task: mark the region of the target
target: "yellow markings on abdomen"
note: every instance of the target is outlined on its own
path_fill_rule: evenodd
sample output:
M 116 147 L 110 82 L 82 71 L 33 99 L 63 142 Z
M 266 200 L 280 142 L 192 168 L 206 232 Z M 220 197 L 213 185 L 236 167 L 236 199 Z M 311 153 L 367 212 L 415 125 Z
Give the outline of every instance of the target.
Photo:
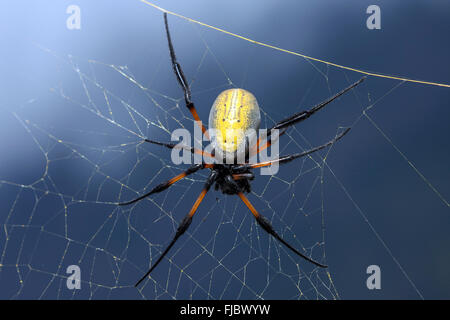
M 237 153 L 239 147 L 244 146 L 246 142 L 245 133 L 250 129 L 258 130 L 260 122 L 260 113 L 257 101 L 253 94 L 243 89 L 228 89 L 219 94 L 212 106 L 209 117 L 209 128 L 214 130 L 211 132 L 213 144 L 215 148 L 228 154 Z

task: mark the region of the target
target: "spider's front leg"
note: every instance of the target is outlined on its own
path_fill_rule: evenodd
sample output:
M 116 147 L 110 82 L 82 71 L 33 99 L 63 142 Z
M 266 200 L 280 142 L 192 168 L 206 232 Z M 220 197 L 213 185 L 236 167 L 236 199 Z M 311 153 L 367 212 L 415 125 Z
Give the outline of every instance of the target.
M 287 118 L 280 121 L 268 130 L 268 138 L 270 137 L 272 130 L 276 129 L 280 130 L 279 136 L 283 135 L 288 127 L 292 126 L 307 119 L 314 114 L 326 106 L 333 101 L 351 90 L 363 82 L 367 78 L 362 76 L 362 78 L 342 90 L 331 97 L 307 110 L 302 111 L 295 114 Z M 253 148 L 252 146 L 251 153 L 253 154 L 258 153 L 263 150 L 270 146 L 271 142 L 269 141 L 263 146 L 260 145 L 261 142 L 259 138 Z
M 167 14 L 168 13 L 164 12 L 164 18 L 166 33 L 169 49 L 170 56 L 173 69 L 178 82 L 182 89 L 184 93 L 184 97 L 186 106 L 198 124 L 199 124 L 202 131 L 206 138 L 209 139 L 209 135 L 206 129 L 202 123 L 195 107 L 194 103 L 191 99 L 191 94 L 189 86 L 182 69 L 181 66 L 177 60 L 170 33 L 168 23 Z
M 283 129 L 305 120 L 315 113 L 320 110 L 331 102 L 343 95 L 364 81 L 367 77 L 363 77 L 346 88 L 345 88 L 333 96 L 311 108 L 312 109 L 302 111 L 291 116 L 279 122 L 274 126 L 270 129 Z

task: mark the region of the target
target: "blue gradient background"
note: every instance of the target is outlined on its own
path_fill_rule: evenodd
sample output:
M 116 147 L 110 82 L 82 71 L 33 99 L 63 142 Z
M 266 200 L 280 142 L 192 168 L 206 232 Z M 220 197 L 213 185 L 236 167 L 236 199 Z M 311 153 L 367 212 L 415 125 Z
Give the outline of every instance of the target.
M 83 139 L 94 139 L 94 135 L 79 135 L 77 131 L 103 131 L 111 136 L 88 142 L 102 146 L 117 145 L 121 132 L 75 108 L 50 89 L 63 86 L 67 95 L 76 100 L 85 100 L 76 73 L 52 53 L 67 60 L 70 53 L 76 61 L 94 60 L 127 67 L 140 82 L 171 97 L 182 97 L 170 69 L 164 36 L 162 13 L 138 1 L 4 1 L 0 11 L 1 43 L 0 71 L 0 180 L 26 185 L 38 179 L 45 170 L 45 159 L 31 137 L 18 119 L 28 119 L 67 140 L 86 144 Z M 362 119 L 328 156 L 327 161 L 370 222 L 366 222 L 326 168 L 324 173 L 325 229 L 325 251 L 333 282 L 341 299 L 416 299 L 421 298 L 392 259 L 396 258 L 425 299 L 450 299 L 450 212 L 448 207 L 413 170 L 401 156 L 366 119 Z M 356 68 L 449 84 L 449 63 L 450 3 L 446 1 L 218 1 L 157 1 L 161 6 L 184 15 L 266 43 Z M 279 119 L 331 95 L 323 78 L 303 59 L 249 44 L 214 31 L 194 27 L 180 19 L 170 16 L 170 23 L 178 55 L 189 78 L 196 73 L 193 91 L 200 117 L 207 120 L 209 106 L 220 89 L 203 91 L 224 84 L 225 80 L 216 63 L 210 61 L 196 74 L 204 47 L 201 41 L 203 37 L 233 82 L 253 92 L 266 112 L 274 119 Z M 0 252 L 4 266 L 0 268 L 0 298 L 142 298 L 136 289 L 129 287 L 110 291 L 101 287 L 83 289 L 74 295 L 66 290 L 61 279 L 50 282 L 52 274 L 65 275 L 64 268 L 85 254 L 84 261 L 93 260 L 93 254 L 75 246 L 60 263 L 66 246 L 43 236 L 35 249 L 40 223 L 52 232 L 64 225 L 64 214 L 52 219 L 57 210 L 56 199 L 45 202 L 39 210 L 47 212 L 49 216 L 33 220 L 33 228 L 19 228 L 13 226 L 26 224 L 33 207 L 33 197 L 25 192 L 17 198 L 20 189 L 0 182 Z M 448 201 L 450 188 L 449 155 L 449 89 L 410 83 L 404 83 L 376 104 L 368 113 L 401 151 Z M 361 86 L 359 103 L 352 94 L 300 126 L 300 131 L 313 144 L 319 144 L 335 134 L 337 126 L 347 126 L 354 122 L 368 102 L 382 96 L 399 82 L 391 80 L 370 78 Z M 75 194 L 86 179 L 83 161 L 73 159 L 56 163 L 52 176 L 63 194 Z M 75 212 L 85 218 L 67 222 L 72 232 L 82 239 L 94 213 L 103 224 L 112 210 L 112 205 L 88 203 L 76 207 Z M 134 106 L 148 103 L 118 76 L 96 71 L 99 81 Z M 361 75 L 317 65 L 321 70 L 330 72 L 331 91 L 335 92 Z M 381 6 L 382 30 L 371 31 L 365 27 L 366 9 L 371 3 Z M 380 265 L 382 272 L 382 290 L 366 289 L 366 267 L 372 264 Z M 66 27 L 66 9 L 71 3 L 81 7 L 81 30 L 70 31 Z M 145 172 L 154 174 L 162 166 L 159 161 L 148 159 L 140 177 L 130 182 L 137 191 L 148 183 Z M 125 255 L 143 269 L 147 266 L 148 253 L 142 254 L 143 248 L 130 245 Z M 178 222 L 202 186 L 197 183 L 195 189 L 185 194 L 184 205 L 178 205 L 174 217 Z M 121 284 L 132 283 L 141 272 L 124 264 L 120 269 Z M 82 275 L 91 276 L 90 282 L 109 285 L 110 281 L 101 271 L 92 269 Z M 125 235 L 113 233 L 106 250 L 120 251 Z M 168 226 L 150 241 L 165 244 L 172 229 Z M 281 282 L 265 297 L 286 299 Z M 107 169 L 117 177 L 122 177 L 130 167 L 116 165 Z M 108 232 L 93 240 L 92 246 L 102 248 Z M 392 252 L 391 257 L 369 226 L 374 228 Z M 156 154 L 169 160 L 167 151 L 149 148 Z M 206 207 L 222 196 L 216 193 L 207 200 Z M 19 286 L 18 268 L 26 280 L 23 287 Z M 90 65 L 80 62 L 80 69 L 88 74 Z M 51 274 L 30 271 L 28 265 L 39 270 L 51 270 Z M 176 201 L 176 191 L 168 194 L 167 202 Z M 110 199 L 107 194 L 101 197 L 103 201 L 117 201 L 116 194 Z M 198 251 L 181 255 L 187 261 Z M 167 135 L 154 131 L 160 139 L 167 139 Z M 13 217 L 8 214 L 17 199 Z M 210 217 L 201 228 L 216 221 Z M 312 91 L 302 100 L 313 82 Z M 193 275 L 208 271 L 200 268 Z M 225 297 L 238 296 L 230 291 Z M 100 270 L 103 262 L 97 261 Z

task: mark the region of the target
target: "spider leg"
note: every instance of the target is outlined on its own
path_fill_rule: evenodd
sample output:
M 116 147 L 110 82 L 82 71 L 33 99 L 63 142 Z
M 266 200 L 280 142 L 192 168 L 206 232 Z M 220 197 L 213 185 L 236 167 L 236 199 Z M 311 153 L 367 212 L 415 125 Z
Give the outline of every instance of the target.
M 364 81 L 366 77 L 363 77 L 357 81 L 333 96 L 311 108 L 312 109 L 302 111 L 291 116 L 279 122 L 274 126 L 270 129 L 281 129 L 293 125 L 297 123 L 305 120 L 318 111 L 336 99 L 355 87 Z
M 209 136 L 199 117 L 194 104 L 191 99 L 191 94 L 189 86 L 181 67 L 176 58 L 175 51 L 172 42 L 169 30 L 168 21 L 166 12 L 164 12 L 164 19 L 166 32 L 170 54 L 172 66 L 176 77 L 180 85 L 184 92 L 184 97 L 186 106 L 191 113 L 194 118 L 199 125 L 204 135 L 209 139 Z
M 333 144 L 337 141 L 341 139 L 351 128 L 347 128 L 345 131 L 332 140 L 324 144 L 303 152 L 289 155 L 278 158 L 278 159 L 262 162 L 252 164 L 248 164 L 235 167 L 233 171 L 237 172 L 247 169 L 263 167 L 271 165 L 278 162 L 280 164 L 286 163 L 298 158 L 300 158 L 318 151 L 327 147 Z
M 268 138 L 270 135 L 272 129 L 284 129 L 297 123 L 305 120 L 318 111 L 336 99 L 355 87 L 364 81 L 367 77 L 363 77 L 352 84 L 326 100 L 316 105 L 308 110 L 305 110 L 295 114 L 279 122 L 272 127 L 268 132 Z M 254 146 L 253 150 L 259 149 L 258 153 L 271 145 L 269 145 L 264 148 L 260 148 L 260 139 L 258 139 L 255 146 Z M 281 132 L 279 136 L 281 136 Z
M 260 145 L 261 141 L 259 137 L 257 141 L 256 143 L 252 148 L 250 152 L 253 157 L 256 154 L 258 154 L 265 149 L 266 149 L 269 147 L 277 140 L 284 134 L 286 133 L 287 129 L 288 128 L 284 128 L 280 130 L 280 131 L 277 138 L 274 140 L 271 139 L 271 132 L 269 131 L 268 130 L 267 139 L 264 145 Z
M 263 229 L 265 231 L 283 244 L 292 251 L 302 258 L 315 265 L 322 268 L 327 268 L 327 266 L 320 263 L 312 259 L 301 253 L 284 240 L 281 236 L 279 236 L 273 228 L 268 219 L 261 215 L 253 206 L 242 192 L 237 194 L 250 210 L 258 223 Z
M 117 205 L 122 206 L 129 205 L 141 200 L 151 195 L 152 194 L 161 192 L 170 187 L 171 185 L 187 176 L 201 169 L 205 168 L 205 166 L 200 164 L 199 164 L 192 166 L 185 171 L 174 177 L 160 184 L 155 187 L 150 191 L 139 197 L 130 201 L 117 203 Z
M 237 180 L 244 179 L 253 180 L 254 178 L 254 174 L 250 172 L 251 173 L 246 173 L 232 174 L 232 176 L 233 180 Z
M 203 199 L 213 183 L 217 175 L 217 171 L 212 171 L 206 182 L 204 187 L 188 214 L 184 217 L 177 229 L 176 233 L 174 237 L 170 243 L 158 259 L 152 266 L 148 271 L 135 285 L 136 288 L 141 282 L 147 278 L 147 277 L 156 267 L 162 260 L 172 247 L 179 238 L 180 236 L 184 234 L 189 227 L 192 221 L 192 218 Z
M 184 145 L 182 145 L 171 143 L 161 142 L 153 140 L 148 139 L 144 139 L 144 141 L 149 143 L 158 145 L 163 146 L 170 149 L 175 149 L 173 148 L 179 149 L 183 149 L 188 151 L 194 154 L 199 154 L 206 157 L 213 158 L 214 158 L 214 155 L 210 153 L 205 152 L 202 150 Z

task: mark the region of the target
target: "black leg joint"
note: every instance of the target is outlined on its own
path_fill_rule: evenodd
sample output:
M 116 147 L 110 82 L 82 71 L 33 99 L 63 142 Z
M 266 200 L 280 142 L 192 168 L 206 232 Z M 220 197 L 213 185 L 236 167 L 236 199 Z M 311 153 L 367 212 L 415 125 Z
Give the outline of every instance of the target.
M 272 235 L 276 237 L 278 237 L 277 233 L 276 233 L 271 224 L 269 220 L 260 214 L 256 219 L 256 220 L 261 227 L 267 232 Z
M 192 222 L 192 217 L 191 217 L 188 215 L 184 217 L 177 229 L 175 237 L 177 238 L 181 236 L 181 235 L 185 233 L 185 232 L 188 228 Z
M 170 183 L 169 182 L 165 182 L 163 183 L 162 183 L 156 186 L 152 191 L 152 193 L 157 193 L 161 192 L 166 189 L 170 186 Z
M 191 167 L 186 170 L 186 174 L 191 174 L 195 172 L 204 167 L 203 164 L 198 164 L 196 165 L 195 165 Z
M 193 108 L 194 110 L 194 104 L 188 100 L 187 99 L 186 101 L 187 97 L 185 97 L 186 103 L 187 108 L 191 111 Z
M 216 179 L 218 174 L 217 171 L 213 170 L 207 180 L 204 187 L 205 190 L 209 191 L 210 188 L 215 181 Z

